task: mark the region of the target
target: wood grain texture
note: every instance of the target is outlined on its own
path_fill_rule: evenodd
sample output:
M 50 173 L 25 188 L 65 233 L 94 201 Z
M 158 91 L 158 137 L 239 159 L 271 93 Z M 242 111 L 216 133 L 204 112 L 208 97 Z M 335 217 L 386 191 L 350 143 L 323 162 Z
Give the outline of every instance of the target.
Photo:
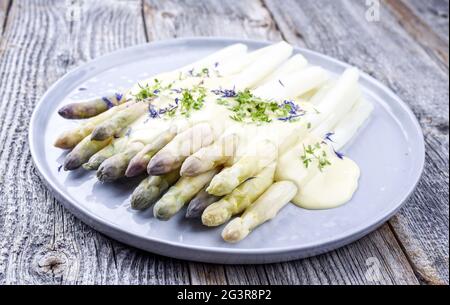
M 278 31 L 277 31 L 268 11 L 263 8 L 260 1 L 256 0 L 238 1 L 240 0 L 229 0 L 225 1 L 217 0 L 196 1 L 190 0 L 167 1 L 155 0 L 144 0 L 144 13 L 146 26 L 149 40 L 162 39 L 168 39 L 178 37 L 204 36 L 247 37 L 258 39 L 273 40 L 282 40 Z
M 430 0 L 426 1 L 420 0 L 402 0 L 404 4 L 408 6 L 414 13 L 421 18 L 421 20 L 430 26 L 437 35 L 443 40 L 449 43 L 449 0 Z
M 0 3 L 0 40 L 1 42 L 1 37 L 6 26 L 7 18 L 8 13 L 9 15 L 10 1 L 11 0 L 1 0 Z
M 370 26 L 361 31 L 361 21 L 357 18 L 361 8 L 349 9 L 346 4 L 339 17 L 318 14 L 318 4 L 292 1 L 268 1 L 212 0 L 202 1 L 132 0 L 84 1 L 80 8 L 67 8 L 61 0 L 17 0 L 12 3 L 3 37 L 5 50 L 0 56 L 0 149 L 0 266 L 0 283 L 47 284 L 252 284 L 418 284 L 414 271 L 426 282 L 436 283 L 448 281 L 448 275 L 440 269 L 448 263 L 448 253 L 442 249 L 449 240 L 441 235 L 446 222 L 442 218 L 447 211 L 448 177 L 448 149 L 448 109 L 443 108 L 442 99 L 449 94 L 440 82 L 448 77 L 428 56 L 397 23 L 392 15 L 382 30 Z M 103 236 L 82 223 L 65 210 L 46 189 L 38 177 L 32 163 L 27 142 L 27 132 L 31 109 L 49 86 L 71 68 L 107 52 L 151 40 L 187 36 L 226 36 L 273 40 L 285 38 L 297 45 L 304 45 L 342 59 L 362 67 L 392 87 L 411 103 L 427 133 L 427 170 L 418 191 L 401 214 L 387 225 L 353 244 L 317 257 L 285 263 L 253 266 L 201 264 L 167 258 L 140 251 Z M 402 55 L 419 56 L 419 65 L 414 68 L 412 63 L 399 62 L 405 65 L 396 75 L 397 66 L 392 67 L 393 54 L 386 60 L 379 59 L 376 52 L 387 52 L 379 45 L 386 27 L 406 43 L 411 44 Z M 368 32 L 370 46 L 353 38 L 361 36 L 358 31 Z M 418 87 L 418 71 L 431 78 Z M 405 85 L 399 77 L 415 72 Z M 332 8 L 342 11 L 342 5 L 331 3 Z M 398 51 L 399 47 L 388 45 L 388 51 Z M 428 192 L 427 187 L 435 193 L 435 198 Z M 402 251 L 402 246 L 408 252 L 407 258 Z M 435 235 L 429 234 L 436 225 Z M 347 37 L 348 27 L 353 37 Z M 438 216 L 430 220 L 431 212 Z M 324 21 L 334 25 L 331 29 Z M 436 253 L 430 255 L 431 247 Z M 436 113 L 429 111 L 434 106 Z M 435 94 L 429 95 L 434 87 Z
M 373 233 L 350 245 L 328 253 L 314 257 L 290 262 L 252 266 L 246 265 L 238 265 L 234 266 L 190 263 L 191 275 L 192 284 L 233 284 L 237 285 L 256 284 L 269 285 L 280 284 L 307 285 L 378 284 L 419 284 L 410 265 L 398 244 L 388 225 L 384 226 Z
M 444 32 L 440 33 L 435 32 L 429 24 L 417 15 L 413 8 L 409 7 L 414 2 L 394 0 L 385 0 L 384 3 L 386 3 L 402 25 L 431 56 L 444 65 L 448 69 L 449 60 L 448 55 L 448 29 L 446 35 Z M 437 5 L 438 1 L 420 1 L 420 3 L 425 3 L 432 4 L 439 9 Z M 438 14 L 433 20 L 437 20 L 443 18 L 443 16 Z M 444 3 L 446 2 L 441 0 L 439 3 Z M 447 25 L 448 23 L 448 14 L 447 16 Z M 443 30 L 439 26 L 439 30 Z M 447 10 L 448 8 L 448 1 L 447 3 Z
M 189 276 L 186 263 L 142 252 L 123 245 L 103 236 L 77 220 L 60 205 L 47 190 L 38 177 L 32 163 L 27 142 L 27 130 L 31 111 L 38 99 L 52 83 L 73 67 L 107 52 L 146 41 L 142 19 L 140 1 L 85 1 L 82 7 L 67 8 L 62 1 L 29 1 L 19 0 L 12 3 L 7 29 L 4 36 L 7 47 L 0 59 L 0 92 L 2 97 L 0 107 L 1 118 L 0 123 L 0 200 L 1 204 L 0 227 L 2 234 L 0 241 L 0 283 L 45 284 L 76 284 L 117 284 L 122 283 L 139 284 L 168 284 L 189 283 Z
M 291 283 L 298 284 L 319 284 L 332 285 L 365 284 L 417 284 L 418 282 L 409 264 L 399 246 L 388 225 L 384 225 L 380 229 L 356 242 L 332 252 L 314 257 L 289 263 L 285 263 L 266 266 L 267 273 L 278 282 L 285 284 Z
M 400 213 L 392 219 L 390 223 L 422 282 L 427 283 L 448 283 L 448 229 L 448 192 L 449 188 L 448 161 L 449 157 L 448 146 L 449 113 L 448 106 L 449 93 L 448 86 L 448 75 L 414 40 L 405 30 L 398 26 L 397 20 L 385 6 L 381 5 L 380 22 L 368 22 L 365 17 L 367 8 L 362 1 L 284 1 L 282 7 L 274 0 L 264 1 L 273 14 L 274 18 L 286 39 L 292 43 L 303 44 L 310 48 L 337 58 L 361 68 L 391 88 L 410 105 L 420 122 L 424 132 L 426 145 L 426 164 L 424 173 L 417 189 Z

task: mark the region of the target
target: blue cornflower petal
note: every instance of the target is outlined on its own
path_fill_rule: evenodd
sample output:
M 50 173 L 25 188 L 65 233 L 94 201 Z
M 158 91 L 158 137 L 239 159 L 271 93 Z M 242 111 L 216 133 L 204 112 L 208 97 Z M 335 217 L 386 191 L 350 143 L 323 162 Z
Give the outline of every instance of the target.
M 343 153 L 339 152 L 337 152 L 333 147 L 333 150 L 335 154 L 338 158 L 343 159 L 344 155 Z
M 150 117 L 155 118 L 159 117 L 158 111 L 151 105 L 149 105 L 149 111 Z
M 108 108 L 110 108 L 114 107 L 114 105 L 111 100 L 110 100 L 106 97 L 102 97 L 103 102 L 104 101 Z
M 121 101 L 121 100 L 123 96 L 123 94 L 121 93 L 115 93 L 115 96 L 117 101 Z
M 220 89 L 215 89 L 210 91 L 217 95 L 221 95 L 221 97 L 228 98 L 237 96 L 237 94 L 234 88 L 232 89 L 226 89 L 218 88 Z
M 335 134 L 333 132 L 329 132 L 325 134 L 324 139 L 330 141 L 330 142 L 334 142 L 331 137 Z

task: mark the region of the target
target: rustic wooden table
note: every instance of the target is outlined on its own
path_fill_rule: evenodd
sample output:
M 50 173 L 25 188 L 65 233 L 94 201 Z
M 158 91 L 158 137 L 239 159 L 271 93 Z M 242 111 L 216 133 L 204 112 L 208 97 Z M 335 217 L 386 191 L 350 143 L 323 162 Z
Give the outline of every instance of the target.
M 25 284 L 262 284 L 440 284 L 449 282 L 449 135 L 448 0 L 386 0 L 367 4 L 364 0 L 341 1 L 331 0 L 312 1 L 302 0 L 206 0 L 202 1 L 130 0 L 77 1 L 73 0 L 0 0 L 0 283 Z M 381 228 L 357 242 L 332 252 L 312 258 L 279 264 L 236 266 L 203 264 L 172 259 L 143 252 L 110 239 L 86 226 L 65 210 L 43 185 L 32 163 L 27 141 L 29 119 L 35 104 L 50 85 L 72 68 L 110 51 L 150 41 L 184 36 L 225 36 L 275 40 L 284 39 L 291 43 L 324 53 L 359 67 L 391 88 L 410 105 L 422 125 L 426 146 L 426 164 L 423 177 L 416 190 L 403 209 Z M 379 21 L 375 12 L 379 7 Z

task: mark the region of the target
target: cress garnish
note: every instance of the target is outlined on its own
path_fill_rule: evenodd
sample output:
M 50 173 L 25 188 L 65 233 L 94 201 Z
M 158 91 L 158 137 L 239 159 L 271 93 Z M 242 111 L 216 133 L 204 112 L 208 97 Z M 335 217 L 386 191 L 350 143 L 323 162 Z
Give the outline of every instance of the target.
M 306 169 L 310 165 L 313 161 L 317 161 L 317 165 L 320 171 L 324 171 L 322 170 L 327 166 L 331 165 L 331 163 L 328 159 L 327 152 L 322 147 L 321 143 L 319 142 L 318 142 L 313 145 L 309 145 L 305 146 L 303 143 L 303 154 L 301 155 L 301 159 Z

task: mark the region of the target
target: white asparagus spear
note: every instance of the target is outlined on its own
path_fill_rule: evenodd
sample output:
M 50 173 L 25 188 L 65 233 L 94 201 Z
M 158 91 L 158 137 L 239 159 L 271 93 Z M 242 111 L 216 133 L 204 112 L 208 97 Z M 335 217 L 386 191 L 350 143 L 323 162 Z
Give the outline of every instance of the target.
M 218 64 L 217 67 L 221 67 L 224 62 L 228 62 L 237 57 L 241 57 L 246 54 L 247 50 L 247 46 L 243 44 L 239 43 L 224 48 L 212 54 L 193 63 L 176 70 L 176 72 L 186 72 L 193 69 L 200 69 L 211 66 L 216 66 L 216 62 Z
M 328 80 L 328 73 L 320 67 L 314 66 L 281 76 L 281 77 L 258 88 L 253 91 L 254 94 L 262 98 L 280 100 L 293 98 L 303 94 L 315 88 L 318 88 Z
M 83 164 L 88 161 L 91 156 L 101 150 L 111 142 L 112 138 L 108 138 L 104 140 L 100 141 L 91 140 L 89 135 L 87 136 L 75 146 L 75 147 L 66 157 L 64 161 L 64 170 L 73 170 L 79 168 Z
M 131 159 L 125 172 L 125 176 L 129 177 L 133 177 L 141 174 L 146 172 L 148 164 L 151 158 L 166 145 L 175 137 L 177 133 L 174 128 L 169 128 L 158 134 L 158 135 L 152 142 L 148 144 L 135 156 Z
M 150 176 L 144 179 L 133 192 L 130 203 L 133 209 L 142 210 L 147 208 L 151 205 L 158 200 L 163 193 L 179 179 L 178 169 L 165 175 L 159 176 Z
M 194 177 L 182 177 L 171 187 L 169 189 L 155 205 L 153 210 L 154 216 L 165 221 L 174 215 L 201 190 L 202 190 L 205 185 L 210 182 L 213 176 L 217 173 L 218 169 L 213 169 L 213 170 L 206 172 Z
M 271 164 L 265 168 L 254 177 L 246 181 L 240 185 L 229 194 L 224 197 L 220 200 L 212 204 L 206 208 L 202 215 L 202 223 L 207 226 L 218 226 L 228 221 L 232 216 L 240 213 L 244 210 L 258 198 L 273 182 L 274 175 L 276 164 Z
M 111 143 L 90 157 L 88 161 L 82 165 L 84 169 L 89 170 L 97 170 L 100 165 L 107 159 L 125 150 L 129 142 L 128 136 L 127 138 L 126 136 L 111 140 Z
M 323 121 L 331 114 L 335 111 L 344 103 L 349 102 L 353 102 L 354 90 L 358 83 L 359 74 L 358 70 L 354 68 L 350 68 L 345 71 L 339 78 L 336 83 L 333 87 L 325 96 L 317 107 L 315 112 L 308 113 L 302 118 L 306 121 L 310 123 L 313 128 L 316 127 Z
M 181 166 L 182 162 L 189 156 L 203 147 L 210 145 L 214 140 L 214 131 L 210 123 L 200 123 L 195 125 L 191 128 L 179 134 L 170 142 L 152 157 L 148 165 L 148 173 L 152 175 L 159 175 L 167 173 Z
M 217 196 L 222 196 L 230 193 L 244 181 L 254 176 L 269 164 L 276 160 L 278 153 L 279 152 L 275 144 L 268 140 L 257 140 L 248 146 L 254 148 L 254 150 L 246 152 L 236 163 L 229 167 L 224 169 L 213 178 L 207 190 L 208 193 Z
M 121 157 L 114 158 L 108 164 L 114 168 L 108 169 L 108 166 L 103 166 L 101 171 L 118 174 L 123 172 L 129 161 L 129 157 L 135 154 L 140 146 L 136 144 L 132 145 L 135 142 L 140 142 L 142 146 L 153 139 L 148 139 L 147 133 L 139 135 L 140 134 L 133 131 L 139 127 L 144 128 L 140 125 L 146 126 L 141 123 L 145 121 L 145 114 L 137 112 L 140 109 L 133 108 L 138 105 L 142 108 L 142 102 L 131 104 L 131 105 L 113 115 L 109 121 L 107 120 L 95 127 L 93 133 L 100 130 L 102 135 L 101 140 L 94 140 L 89 136 L 79 143 L 71 153 L 66 157 L 65 168 L 69 170 L 74 169 L 80 166 L 79 162 L 83 162 L 85 169 L 96 169 L 106 160 L 115 156 L 115 155 L 123 153 Z M 129 110 L 133 111 L 132 116 L 142 118 L 140 119 L 121 119 L 120 116 L 124 117 Z M 106 177 L 110 175 L 104 175 L 99 173 L 100 177 Z M 94 143 L 102 143 L 102 145 L 94 145 Z M 106 112 L 99 115 L 102 116 L 107 114 Z M 111 128 L 106 128 L 106 126 L 114 126 Z M 120 137 L 114 140 L 114 136 Z M 93 140 L 90 144 L 88 139 Z M 117 108 L 124 106 L 120 104 Z M 120 166 L 117 160 L 120 160 Z M 89 163 L 84 164 L 87 160 Z M 114 133 L 110 133 L 113 129 Z M 127 150 L 128 146 L 131 149 Z
M 110 144 L 92 156 L 87 163 L 83 164 L 84 168 L 89 170 L 98 169 L 100 165 L 108 159 L 118 154 L 122 154 L 127 151 L 125 155 L 118 159 L 113 158 L 113 160 L 108 162 L 111 166 L 117 167 L 118 163 L 117 160 L 121 160 L 121 167 L 125 166 L 128 167 L 129 162 L 128 157 L 133 157 L 133 154 L 136 154 L 136 150 L 139 146 L 134 143 L 139 143 L 143 147 L 148 144 L 154 145 L 159 144 L 159 149 L 162 148 L 161 143 L 169 136 L 163 132 L 165 131 L 169 134 L 172 134 L 172 138 L 177 131 L 177 127 L 183 124 L 169 124 L 171 122 L 151 120 L 147 115 L 143 114 L 141 118 L 132 123 L 129 127 L 122 131 L 118 138 L 114 137 Z M 115 172 L 123 172 L 122 167 L 120 171 L 113 170 Z M 109 172 L 109 170 L 103 166 L 103 169 Z M 164 143 L 165 146 L 171 138 Z M 145 164 L 144 173 L 147 165 Z M 123 158 L 126 154 L 127 158 Z
M 148 102 L 141 101 L 133 104 L 119 112 L 113 116 L 108 120 L 103 122 L 96 126 L 91 135 L 91 140 L 103 140 L 109 137 L 111 137 L 117 134 L 122 130 L 143 116 L 146 111 L 148 107 Z
M 359 89 L 355 86 L 353 90 L 354 93 L 347 99 L 338 105 L 334 111 L 327 116 L 325 120 L 321 122 L 318 126 L 313 129 L 313 134 L 319 135 L 319 136 L 328 132 L 331 130 L 330 128 L 334 127 L 338 122 L 344 118 L 344 116 L 348 114 L 352 108 L 361 97 L 361 93 Z
M 270 45 L 266 47 L 260 48 L 256 50 L 243 55 L 237 56 L 231 60 L 227 60 L 225 64 L 220 64 L 217 68 L 220 75 L 225 76 L 230 76 L 238 73 L 250 65 L 263 55 L 272 50 L 276 46 L 275 45 Z
M 333 132 L 334 132 L 333 139 L 334 142 L 332 144 L 335 150 L 338 151 L 348 143 L 357 132 L 358 130 L 367 120 L 373 110 L 373 105 L 365 100 L 361 99 L 348 114 L 334 127 Z
M 324 98 L 330 91 L 334 86 L 337 82 L 334 80 L 329 80 L 319 88 L 315 91 L 311 97 L 307 99 L 308 102 L 316 107 L 321 103 Z
M 83 164 L 83 168 L 90 170 L 96 170 L 105 160 L 125 151 L 133 142 L 140 142 L 145 145 L 154 141 L 157 136 L 153 131 L 157 126 L 151 121 L 143 114 L 141 118 L 132 123 L 128 128 L 122 130 L 120 134 L 113 138 L 110 144 L 92 156 L 87 163 Z
M 267 221 L 275 217 L 278 213 L 286 204 L 290 202 L 297 192 L 297 188 L 294 183 L 287 181 L 281 181 L 273 184 L 253 203 L 246 209 L 242 216 L 235 218 L 227 224 L 222 233 L 223 239 L 228 242 L 233 243 L 237 242 L 243 239 L 257 227 Z
M 131 142 L 123 152 L 118 153 L 102 162 L 97 171 L 97 177 L 100 181 L 105 182 L 111 182 L 116 180 L 125 176 L 125 172 L 131 158 L 135 156 L 139 151 L 143 149 L 144 144 L 140 142 Z
M 108 120 L 115 115 L 121 111 L 132 105 L 135 101 L 132 101 L 113 107 L 106 111 L 100 114 L 85 121 L 81 124 L 71 130 L 66 131 L 59 135 L 54 144 L 54 146 L 64 149 L 72 149 L 85 138 L 99 125 Z
M 206 187 L 203 189 L 190 201 L 186 211 L 186 218 L 200 218 L 204 210 L 210 205 L 215 202 L 219 201 L 222 198 L 212 195 L 208 194 L 206 191 Z
M 222 136 L 215 142 L 212 145 L 202 148 L 189 157 L 184 161 L 180 171 L 180 176 L 194 176 L 224 164 L 234 157 L 239 139 L 238 135 L 235 132 L 230 134 L 226 134 Z
M 290 58 L 285 62 L 275 71 L 270 75 L 262 80 L 260 83 L 262 85 L 276 81 L 277 83 L 280 78 L 284 76 L 292 73 L 297 72 L 305 68 L 308 64 L 308 62 L 304 56 L 300 54 L 296 54 Z
M 246 88 L 251 88 L 265 77 L 271 73 L 283 62 L 292 54 L 293 47 L 285 42 L 280 42 L 280 43 L 273 45 L 271 49 L 266 52 L 249 66 L 240 73 L 233 78 L 232 82 L 230 87 L 235 87 L 238 91 Z

